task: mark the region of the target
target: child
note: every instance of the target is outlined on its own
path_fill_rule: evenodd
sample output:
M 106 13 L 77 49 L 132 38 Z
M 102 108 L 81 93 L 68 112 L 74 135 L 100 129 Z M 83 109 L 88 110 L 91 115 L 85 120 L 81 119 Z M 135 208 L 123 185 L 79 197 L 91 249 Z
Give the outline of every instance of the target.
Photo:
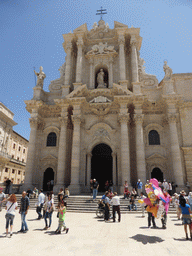
M 55 234 L 61 234 L 61 230 L 63 226 L 64 228 L 64 232 L 65 230 L 67 234 L 69 230 L 69 228 L 66 228 L 65 224 L 65 220 L 66 206 L 66 202 L 62 201 L 60 202 L 59 215 L 59 225 L 56 231 L 55 230 Z

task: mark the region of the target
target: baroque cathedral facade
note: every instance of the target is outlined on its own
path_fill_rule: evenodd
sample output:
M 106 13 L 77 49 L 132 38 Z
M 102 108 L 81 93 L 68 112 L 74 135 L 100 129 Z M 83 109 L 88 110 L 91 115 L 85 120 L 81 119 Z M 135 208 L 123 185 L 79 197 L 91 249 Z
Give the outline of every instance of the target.
M 24 188 L 35 187 L 47 189 L 47 183 L 51 182 L 56 193 L 61 187 L 68 186 L 72 194 L 87 193 L 90 187 L 90 179 L 96 178 L 100 185 L 100 190 L 103 191 L 105 180 L 112 180 L 114 189 L 121 193 L 126 179 L 130 186 L 134 186 L 139 178 L 144 183 L 152 177 L 157 178 L 160 182 L 164 179 L 175 182 L 180 190 L 187 182 L 192 186 L 192 132 L 190 128 L 192 124 L 192 73 L 173 74 L 171 69 L 165 61 L 163 68 L 165 73 L 163 80 L 159 83 L 155 75 L 150 75 L 145 72 L 144 62 L 139 53 L 142 43 L 139 28 L 130 27 L 115 21 L 114 28 L 110 29 L 107 23 L 101 19 L 98 23 L 94 23 L 93 28 L 89 31 L 86 24 L 77 28 L 72 32 L 63 35 L 64 40 L 63 47 L 66 54 L 66 59 L 60 70 L 60 78 L 50 82 L 49 92 L 43 91 L 43 84 L 45 77 L 42 66 L 37 74 L 37 85 L 33 88 L 34 92 L 32 100 L 25 101 L 27 110 L 31 115 L 29 120 L 31 129 Z

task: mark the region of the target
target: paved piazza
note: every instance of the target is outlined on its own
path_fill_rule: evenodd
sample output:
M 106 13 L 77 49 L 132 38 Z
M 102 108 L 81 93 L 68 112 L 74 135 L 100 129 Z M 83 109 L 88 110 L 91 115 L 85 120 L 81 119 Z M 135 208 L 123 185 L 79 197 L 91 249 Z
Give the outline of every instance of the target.
M 54 212 L 51 230 L 44 231 L 44 220 L 36 221 L 37 215 L 34 210 L 30 210 L 27 216 L 27 221 L 29 229 L 29 232 L 25 234 L 16 232 L 20 229 L 20 217 L 17 211 L 14 223 L 14 232 L 12 238 L 5 237 L 5 209 L 0 214 L 1 218 L 0 223 L 0 255 L 6 255 L 10 253 L 14 256 L 53 255 L 108 255 L 156 255 L 154 256 L 163 255 L 192 255 L 192 240 L 185 241 L 183 225 L 181 225 L 181 221 L 178 221 L 173 213 L 168 215 L 168 228 L 164 230 L 160 228 L 156 229 L 147 229 L 147 217 L 141 218 L 139 213 L 137 214 L 122 214 L 122 221 L 114 223 L 113 222 L 105 223 L 102 219 L 97 219 L 95 214 L 91 213 L 74 213 L 68 212 L 66 215 L 66 224 L 70 229 L 68 234 L 55 235 L 54 232 L 57 227 L 58 220 L 56 217 L 56 212 Z M 157 226 L 161 227 L 160 220 L 156 221 Z

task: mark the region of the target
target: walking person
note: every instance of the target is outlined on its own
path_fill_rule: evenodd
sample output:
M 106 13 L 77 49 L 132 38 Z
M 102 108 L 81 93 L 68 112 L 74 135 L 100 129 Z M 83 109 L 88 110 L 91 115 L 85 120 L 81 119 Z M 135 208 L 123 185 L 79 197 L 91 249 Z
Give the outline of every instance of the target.
M 97 199 L 96 198 L 99 186 L 99 183 L 95 180 L 97 179 L 93 179 L 93 200 Z
M 21 200 L 19 213 L 21 214 L 21 230 L 18 232 L 26 232 L 28 231 L 28 227 L 25 219 L 28 212 L 29 206 L 29 197 L 28 199 L 26 191 L 24 191 L 22 192 L 22 196 Z
M 151 222 L 152 220 L 153 228 L 157 228 L 156 227 L 155 219 L 152 213 L 150 212 L 148 212 L 148 228 L 152 227 L 151 226 Z
M 8 230 L 10 224 L 10 237 L 12 236 L 13 222 L 15 215 L 15 210 L 17 210 L 18 205 L 17 200 L 15 194 L 12 194 L 9 198 L 8 200 L 5 208 L 7 211 L 5 216 L 6 220 L 6 236 L 8 236 Z
M 141 196 L 142 188 L 143 185 L 141 181 L 140 180 L 139 178 L 137 184 L 137 190 L 139 198 Z
M 3 188 L 0 188 L 0 211 L 2 211 L 2 206 L 4 201 L 6 201 L 6 196 L 3 192 Z
M 43 193 L 43 188 L 42 190 L 41 188 L 40 193 L 38 197 L 38 204 L 37 209 L 38 219 L 39 221 L 42 217 L 41 211 L 43 207 L 45 200 L 45 195 Z
M 45 227 L 44 229 L 46 230 L 50 228 L 51 226 L 52 220 L 53 206 L 54 208 L 53 201 L 51 194 L 48 194 L 48 200 L 46 201 L 44 206 L 45 212 L 44 221 L 45 219 Z M 48 217 L 49 219 L 49 224 L 48 226 L 47 219 Z
M 108 192 L 106 192 L 104 201 L 105 205 L 105 212 L 104 219 L 106 222 L 109 221 L 109 217 L 110 207 L 110 203 L 108 195 Z
M 115 216 L 117 211 L 118 217 L 118 222 L 122 221 L 121 220 L 120 205 L 120 199 L 118 195 L 117 197 L 117 192 L 114 192 L 114 196 L 111 201 L 113 212 L 113 222 L 115 222 Z
M 191 217 L 190 214 L 192 213 L 190 209 L 190 207 L 187 203 L 186 205 L 186 201 L 185 198 L 182 198 L 180 201 L 180 206 L 179 206 L 181 210 L 182 214 L 183 223 L 184 225 L 184 229 L 186 236 L 186 240 L 190 239 L 188 238 L 187 227 L 188 225 L 189 229 L 191 238 L 192 239 L 191 221 Z
M 61 234 L 61 230 L 63 226 L 64 230 L 62 231 L 66 231 L 67 234 L 69 230 L 70 229 L 66 227 L 65 222 L 66 205 L 66 204 L 67 203 L 62 200 L 60 203 L 59 210 L 59 225 L 56 231 L 55 230 L 55 234 Z

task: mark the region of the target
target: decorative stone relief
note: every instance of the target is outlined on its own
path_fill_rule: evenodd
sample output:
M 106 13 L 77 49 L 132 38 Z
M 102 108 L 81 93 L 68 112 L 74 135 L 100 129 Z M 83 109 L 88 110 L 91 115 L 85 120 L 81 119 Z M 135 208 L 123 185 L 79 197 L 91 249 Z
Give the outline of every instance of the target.
M 91 55 L 104 54 L 112 53 L 116 53 L 115 49 L 114 51 L 114 46 L 107 46 L 107 43 L 103 43 L 101 42 L 97 45 L 92 46 L 92 50 L 90 50 L 87 54 L 87 55 Z
M 89 103 L 100 103 L 113 102 L 110 100 L 106 97 L 103 96 L 99 96 L 95 98 L 90 101 Z
M 97 130 L 94 135 L 94 139 L 93 137 L 94 140 L 99 137 L 103 137 L 108 139 L 109 141 L 110 139 L 110 137 L 108 133 L 105 129 L 101 128 Z

